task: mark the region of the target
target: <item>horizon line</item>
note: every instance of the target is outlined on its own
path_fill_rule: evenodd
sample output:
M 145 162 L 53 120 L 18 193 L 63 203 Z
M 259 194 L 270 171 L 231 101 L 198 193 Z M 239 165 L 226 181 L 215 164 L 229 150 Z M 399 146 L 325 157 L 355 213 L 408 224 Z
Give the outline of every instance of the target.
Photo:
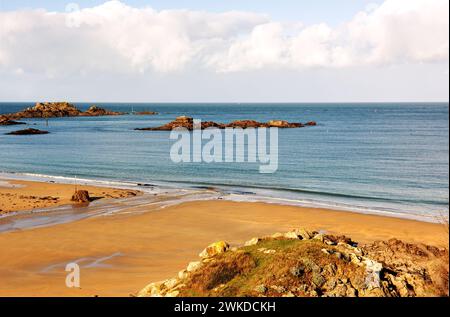
M 396 104 L 405 103 L 449 103 L 449 100 L 443 101 L 415 101 L 411 100 L 407 101 L 75 101 L 61 100 L 43 101 L 29 100 L 27 101 L 0 101 L 0 103 L 31 103 L 48 102 L 53 103 L 57 102 L 80 103 L 109 103 L 124 104 L 126 103 L 143 104 L 151 103 L 156 104 L 176 104 L 180 103 L 191 104 L 257 104 L 271 104 L 275 103 L 282 104 L 333 104 L 337 103 L 356 104 L 379 104 L 398 103 Z

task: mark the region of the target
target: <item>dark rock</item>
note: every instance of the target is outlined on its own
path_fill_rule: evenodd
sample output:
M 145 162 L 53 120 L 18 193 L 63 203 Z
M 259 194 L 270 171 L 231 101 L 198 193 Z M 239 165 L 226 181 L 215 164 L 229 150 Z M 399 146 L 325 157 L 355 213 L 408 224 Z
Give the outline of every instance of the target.
M 0 116 L 0 126 L 5 126 L 18 125 L 22 125 L 27 124 L 23 122 L 19 122 L 11 120 L 8 117 L 4 116 Z
M 77 190 L 74 194 L 71 199 L 71 201 L 81 203 L 86 203 L 91 201 L 88 191 L 84 190 Z
M 20 130 L 7 133 L 7 135 L 35 135 L 46 134 L 50 133 L 48 131 L 44 131 L 36 129 L 30 128 L 31 129 Z

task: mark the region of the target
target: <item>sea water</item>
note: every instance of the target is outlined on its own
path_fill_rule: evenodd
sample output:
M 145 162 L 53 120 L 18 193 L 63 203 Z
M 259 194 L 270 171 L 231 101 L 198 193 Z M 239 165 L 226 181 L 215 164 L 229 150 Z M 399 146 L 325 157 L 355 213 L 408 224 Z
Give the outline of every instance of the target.
M 4 134 L 24 127 L 20 126 L 0 127 L 0 172 L 25 176 L 47 175 L 69 180 L 75 178 L 117 183 L 151 184 L 184 188 L 214 187 L 223 192 L 229 200 L 259 201 L 349 210 L 433 221 L 448 213 L 449 161 L 449 103 L 291 104 L 197 104 L 189 103 L 167 104 L 97 103 L 91 102 L 75 104 L 83 111 L 93 104 L 116 111 L 157 111 L 159 115 L 149 116 L 132 115 L 100 117 L 50 118 L 47 125 L 43 119 L 24 119 L 31 127 L 50 131 L 48 135 L 10 136 Z M 203 121 L 230 122 L 234 120 L 250 119 L 259 121 L 282 120 L 293 122 L 317 121 L 318 126 L 298 129 L 279 129 L 279 168 L 274 174 L 259 174 L 259 163 L 173 163 L 170 158 L 170 149 L 174 142 L 166 131 L 134 131 L 135 128 L 160 126 L 182 115 L 187 115 Z M 0 114 L 16 112 L 35 103 L 0 103 Z

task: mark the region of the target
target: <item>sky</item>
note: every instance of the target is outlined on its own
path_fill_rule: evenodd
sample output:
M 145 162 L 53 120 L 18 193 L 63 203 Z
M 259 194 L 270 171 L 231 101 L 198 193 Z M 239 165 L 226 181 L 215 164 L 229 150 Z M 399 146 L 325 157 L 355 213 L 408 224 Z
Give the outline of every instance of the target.
M 0 101 L 53 101 L 57 100 L 111 102 L 355 102 L 448 101 L 449 70 L 449 29 L 448 0 L 317 0 L 313 1 L 299 0 L 182 0 L 62 1 L 0 0 Z
M 185 9 L 216 12 L 220 12 L 236 10 L 263 13 L 269 13 L 272 18 L 282 21 L 296 21 L 300 20 L 305 23 L 327 22 L 331 24 L 335 24 L 343 22 L 351 17 L 366 6 L 372 4 L 379 4 L 383 0 L 282 0 L 185 0 L 127 0 L 122 2 L 128 5 L 139 8 L 149 6 L 157 10 L 178 9 Z M 104 0 L 90 0 L 72 1 L 50 0 L 43 1 L 29 0 L 13 0 L 15 1 L 0 0 L 0 10 L 14 10 L 26 8 L 44 8 L 51 11 L 65 11 L 67 4 L 73 2 L 78 4 L 82 8 L 86 8 L 102 4 Z

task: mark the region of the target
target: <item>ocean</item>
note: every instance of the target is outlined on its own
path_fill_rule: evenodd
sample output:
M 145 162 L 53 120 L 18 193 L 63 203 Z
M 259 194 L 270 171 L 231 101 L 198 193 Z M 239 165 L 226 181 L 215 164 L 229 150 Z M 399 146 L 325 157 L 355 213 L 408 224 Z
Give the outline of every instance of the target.
M 75 178 L 127 184 L 137 183 L 186 188 L 215 187 L 236 200 L 249 201 L 263 201 L 296 205 L 322 207 L 396 216 L 434 222 L 449 211 L 449 103 L 384 103 L 362 104 L 353 103 L 319 104 L 217 104 L 179 103 L 175 104 L 97 103 L 75 103 L 83 111 L 93 104 L 116 111 L 157 111 L 160 115 L 148 116 L 131 115 L 106 117 L 53 118 L 47 127 L 44 119 L 23 119 L 35 128 L 50 131 L 48 135 L 26 136 L 9 136 L 4 133 L 23 127 L 0 127 L 0 172 L 17 176 L 41 178 L 45 175 L 70 180 Z M 206 121 L 228 122 L 243 119 L 251 119 L 259 121 L 282 120 L 293 122 L 317 121 L 318 126 L 299 129 L 279 129 L 279 168 L 274 174 L 259 174 L 259 163 L 173 163 L 170 158 L 170 149 L 174 141 L 169 139 L 169 132 L 137 131 L 133 129 L 162 125 L 181 115 L 186 115 Z M 0 114 L 16 112 L 35 103 L 0 103 Z

